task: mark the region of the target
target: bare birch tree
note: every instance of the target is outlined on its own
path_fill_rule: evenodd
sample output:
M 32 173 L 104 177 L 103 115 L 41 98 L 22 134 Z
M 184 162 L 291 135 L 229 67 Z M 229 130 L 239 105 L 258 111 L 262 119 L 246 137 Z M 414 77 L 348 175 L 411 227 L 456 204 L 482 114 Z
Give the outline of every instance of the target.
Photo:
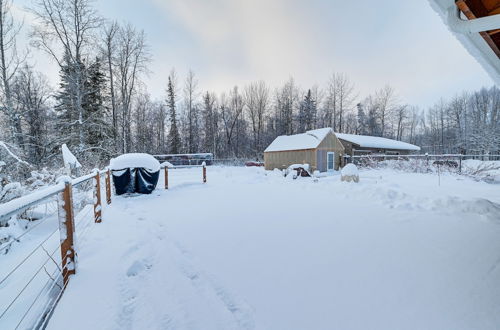
M 106 60 L 107 68 L 107 72 L 109 87 L 112 115 L 113 135 L 116 145 L 117 141 L 118 124 L 117 119 L 117 105 L 115 88 L 114 73 L 114 69 L 116 58 L 116 37 L 119 30 L 119 26 L 117 22 L 114 21 L 106 25 L 103 31 L 103 53 Z
M 70 81 L 66 92 L 71 95 L 72 109 L 77 115 L 76 125 L 78 133 L 78 150 L 82 151 L 84 147 L 84 109 L 83 109 L 85 73 L 84 61 L 89 47 L 93 41 L 93 34 L 100 25 L 102 21 L 93 7 L 91 0 L 37 0 L 32 12 L 38 20 L 32 32 L 32 45 L 48 53 L 59 65 L 62 70 L 66 66 L 71 67 L 70 73 L 67 77 Z
M 265 123 L 265 117 L 268 109 L 269 97 L 269 89 L 264 81 L 258 81 L 247 86 L 244 90 L 244 100 L 251 123 L 253 138 L 253 151 L 256 155 L 263 150 L 262 141 L 262 136 Z
M 18 147 L 24 147 L 24 142 L 21 124 L 21 115 L 17 113 L 13 103 L 12 88 L 12 81 L 19 67 L 26 60 L 26 54 L 19 55 L 17 47 L 17 39 L 22 25 L 15 23 L 11 13 L 12 2 L 9 0 L 0 0 L 0 62 L 1 88 L 2 94 L 0 99 L 2 104 L 2 109 L 9 121 L 9 129 L 12 143 L 16 143 Z
M 184 115 L 186 128 L 185 128 L 187 137 L 186 140 L 186 145 L 188 153 L 193 153 L 197 152 L 199 139 L 198 128 L 198 122 L 199 118 L 198 113 L 198 107 L 197 100 L 199 95 L 197 90 L 198 82 L 193 71 L 190 69 L 186 78 L 183 91 L 184 93 L 184 101 L 185 111 Z
M 131 147 L 131 113 L 133 98 L 135 95 L 136 89 L 139 82 L 140 75 L 147 72 L 147 64 L 150 60 L 150 58 L 145 40 L 144 32 L 136 30 L 132 25 L 128 24 L 119 29 L 118 37 L 116 67 L 117 65 L 117 85 L 119 89 L 119 103 L 118 107 L 120 110 L 120 143 L 121 151 L 125 153 L 129 151 Z

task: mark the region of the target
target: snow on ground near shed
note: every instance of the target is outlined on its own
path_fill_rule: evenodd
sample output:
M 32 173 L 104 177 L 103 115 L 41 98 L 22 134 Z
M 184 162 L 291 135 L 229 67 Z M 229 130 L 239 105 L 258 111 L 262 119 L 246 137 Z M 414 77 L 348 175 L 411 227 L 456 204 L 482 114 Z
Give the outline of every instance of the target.
M 500 322 L 500 186 L 444 174 L 438 187 L 438 176 L 430 174 L 413 174 L 384 170 L 360 171 L 361 182 L 355 185 L 342 183 L 338 174 L 322 178 L 315 182 L 309 178 L 289 180 L 274 172 L 266 172 L 259 168 L 208 167 L 208 184 L 202 185 L 200 168 L 170 170 L 168 192 L 160 188 L 148 196 L 116 197 L 103 215 L 103 223 L 96 225 L 79 252 L 79 266 L 47 329 L 66 329 L 69 323 L 73 329 L 437 329 L 497 329 Z
M 110 160 L 110 168 L 113 170 L 121 170 L 127 168 L 144 168 L 154 172 L 158 171 L 160 168 L 160 162 L 151 155 L 143 153 L 130 153 L 128 154 L 124 154 Z

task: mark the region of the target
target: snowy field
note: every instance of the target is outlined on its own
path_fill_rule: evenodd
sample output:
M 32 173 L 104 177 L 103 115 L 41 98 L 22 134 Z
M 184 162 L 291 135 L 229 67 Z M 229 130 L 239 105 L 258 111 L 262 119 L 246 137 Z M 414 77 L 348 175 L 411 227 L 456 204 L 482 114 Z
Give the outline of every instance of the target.
M 439 185 L 435 174 L 414 174 L 385 170 L 361 170 L 359 184 L 341 182 L 338 174 L 322 178 L 315 182 L 309 178 L 293 180 L 257 168 L 209 167 L 207 184 L 201 184 L 201 168 L 170 170 L 170 190 L 162 189 L 163 177 L 157 189 L 151 196 L 114 197 L 112 205 L 103 212 L 103 223 L 93 225 L 78 253 L 79 265 L 49 324 L 48 329 L 165 329 L 496 329 L 500 323 L 500 186 L 449 174 L 442 175 Z

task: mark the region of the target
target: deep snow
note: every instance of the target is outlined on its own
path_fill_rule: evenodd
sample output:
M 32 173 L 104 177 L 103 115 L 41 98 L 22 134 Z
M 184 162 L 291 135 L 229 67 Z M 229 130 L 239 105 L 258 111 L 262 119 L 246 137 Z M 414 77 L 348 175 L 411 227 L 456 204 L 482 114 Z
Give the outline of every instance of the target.
M 341 183 L 339 175 L 323 177 L 315 182 L 310 178 L 286 179 L 276 172 L 266 172 L 259 168 L 209 167 L 207 184 L 201 184 L 201 168 L 169 170 L 170 189 L 166 191 L 160 187 L 150 196 L 114 197 L 112 205 L 103 211 L 103 223 L 94 225 L 79 253 L 79 268 L 62 298 L 49 325 L 50 329 L 119 329 L 497 329 L 500 320 L 500 186 L 447 174 L 442 175 L 439 186 L 437 176 L 432 174 L 413 174 L 384 170 L 360 170 L 360 184 Z

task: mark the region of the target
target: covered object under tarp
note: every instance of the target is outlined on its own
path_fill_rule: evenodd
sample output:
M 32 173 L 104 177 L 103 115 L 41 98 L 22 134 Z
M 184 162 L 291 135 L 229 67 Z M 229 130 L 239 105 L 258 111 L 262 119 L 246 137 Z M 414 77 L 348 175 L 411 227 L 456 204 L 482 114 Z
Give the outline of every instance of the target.
M 160 164 L 152 155 L 141 153 L 130 153 L 114 158 L 110 161 L 110 168 L 112 171 L 113 181 L 116 194 L 120 195 L 128 193 L 134 193 L 149 194 L 155 189 L 159 176 Z

